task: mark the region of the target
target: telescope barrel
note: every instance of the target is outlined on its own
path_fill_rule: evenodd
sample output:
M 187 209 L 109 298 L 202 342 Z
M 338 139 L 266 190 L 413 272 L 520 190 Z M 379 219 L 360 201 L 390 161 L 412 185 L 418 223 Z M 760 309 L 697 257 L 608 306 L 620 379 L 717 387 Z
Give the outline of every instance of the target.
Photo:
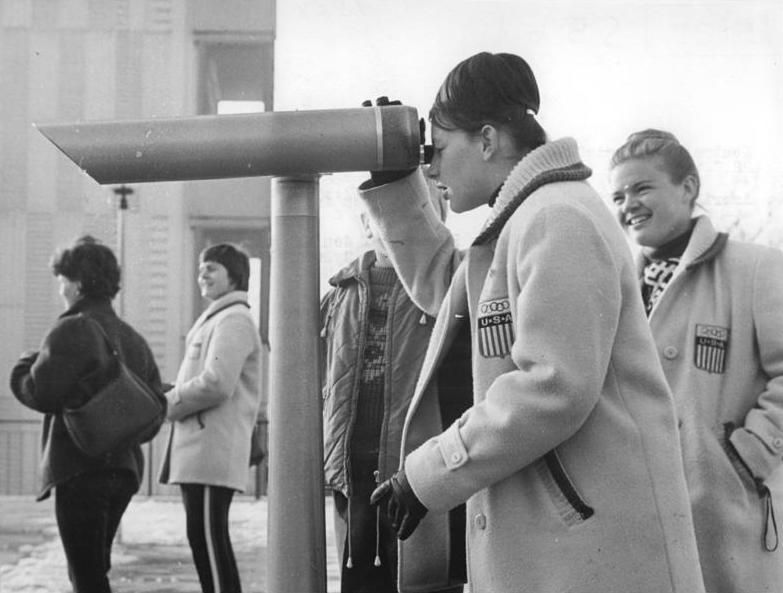
M 41 125 L 36 124 L 37 129 L 76 164 L 100 184 L 109 184 L 230 178 L 238 177 L 308 175 L 334 172 L 409 169 L 418 166 L 422 159 L 417 111 L 409 105 L 327 110 L 287 111 L 232 115 L 215 115 L 137 120 L 120 120 Z

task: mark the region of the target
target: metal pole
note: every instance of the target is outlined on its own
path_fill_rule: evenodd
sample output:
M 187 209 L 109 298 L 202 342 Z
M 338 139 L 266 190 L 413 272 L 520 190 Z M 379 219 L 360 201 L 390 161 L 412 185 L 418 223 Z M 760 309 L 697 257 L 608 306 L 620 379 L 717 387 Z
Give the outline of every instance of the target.
M 128 209 L 128 196 L 134 193 L 134 190 L 123 184 L 119 187 L 113 189 L 113 193 L 118 196 L 117 235 L 117 259 L 120 267 L 123 283 L 123 288 L 126 284 L 127 278 L 125 266 L 125 214 Z M 121 318 L 125 312 L 124 290 L 121 290 L 118 296 L 118 314 Z
M 271 206 L 270 387 L 269 412 L 268 555 L 267 590 L 277 593 L 326 593 L 326 559 L 321 400 L 319 385 L 319 328 L 318 177 L 311 176 L 275 178 L 272 183 Z

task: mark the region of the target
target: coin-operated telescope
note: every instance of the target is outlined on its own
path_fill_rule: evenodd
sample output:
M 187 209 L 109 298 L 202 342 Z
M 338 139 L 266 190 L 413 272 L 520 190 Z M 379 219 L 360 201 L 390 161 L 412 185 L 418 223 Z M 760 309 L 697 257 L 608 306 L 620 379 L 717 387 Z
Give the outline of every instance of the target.
M 326 574 L 321 401 L 319 370 L 319 312 L 318 177 L 321 173 L 413 169 L 426 159 L 415 108 L 393 105 L 347 109 L 281 112 L 42 125 L 36 127 L 79 167 L 102 185 L 262 176 L 274 176 L 271 197 L 271 266 L 270 273 L 269 456 L 267 588 L 277 593 L 326 592 Z
M 390 106 L 327 110 L 290 111 L 118 121 L 104 121 L 62 124 L 37 125 L 38 130 L 99 184 L 135 183 L 259 176 L 283 176 L 355 171 L 411 169 L 424 160 L 416 109 L 411 106 Z

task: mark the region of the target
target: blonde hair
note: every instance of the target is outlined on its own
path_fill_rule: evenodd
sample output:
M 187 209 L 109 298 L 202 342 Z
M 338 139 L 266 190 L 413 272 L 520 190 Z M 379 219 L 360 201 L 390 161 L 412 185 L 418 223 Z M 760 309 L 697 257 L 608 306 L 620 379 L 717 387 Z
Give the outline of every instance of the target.
M 610 160 L 610 170 L 629 160 L 659 157 L 666 171 L 674 183 L 681 184 L 689 175 L 694 177 L 696 184 L 696 192 L 694 200 L 698 197 L 700 186 L 700 177 L 694 161 L 688 150 L 684 147 L 672 133 L 655 129 L 648 129 L 630 134 L 625 143 L 616 150 Z

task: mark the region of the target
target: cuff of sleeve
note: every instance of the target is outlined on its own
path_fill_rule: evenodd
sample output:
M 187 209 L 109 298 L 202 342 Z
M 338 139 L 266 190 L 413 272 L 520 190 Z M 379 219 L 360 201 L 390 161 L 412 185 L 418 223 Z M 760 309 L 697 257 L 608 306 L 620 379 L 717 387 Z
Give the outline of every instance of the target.
M 436 512 L 444 512 L 465 501 L 467 492 L 465 485 L 455 471 L 470 460 L 460 435 L 457 422 L 454 422 L 446 431 L 430 439 L 408 455 L 405 460 L 404 469 L 409 484 L 416 496 L 427 509 Z
M 178 404 L 182 401 L 182 398 L 178 386 L 175 386 L 164 394 L 168 402 L 167 409 L 167 418 L 170 420 L 175 420 L 179 419 L 176 408 Z
M 438 440 L 441 455 L 448 470 L 452 471 L 464 465 L 469 459 L 467 451 L 463 442 L 459 431 L 458 422 L 454 422 L 448 429 L 441 434 Z
M 429 189 L 421 171 L 417 169 L 410 174 L 397 180 L 380 185 L 376 185 L 370 180 L 363 182 L 359 187 L 359 196 L 370 204 L 371 208 L 377 211 L 382 211 L 387 216 L 401 216 L 406 218 L 405 207 L 413 207 L 430 202 Z M 390 201 L 395 205 L 393 209 L 387 208 Z
M 731 433 L 729 439 L 740 457 L 750 470 L 756 479 L 766 480 L 771 474 L 780 464 L 781 449 L 783 451 L 783 440 L 780 441 L 780 446 L 774 454 L 760 438 L 750 431 L 745 428 L 740 427 Z

